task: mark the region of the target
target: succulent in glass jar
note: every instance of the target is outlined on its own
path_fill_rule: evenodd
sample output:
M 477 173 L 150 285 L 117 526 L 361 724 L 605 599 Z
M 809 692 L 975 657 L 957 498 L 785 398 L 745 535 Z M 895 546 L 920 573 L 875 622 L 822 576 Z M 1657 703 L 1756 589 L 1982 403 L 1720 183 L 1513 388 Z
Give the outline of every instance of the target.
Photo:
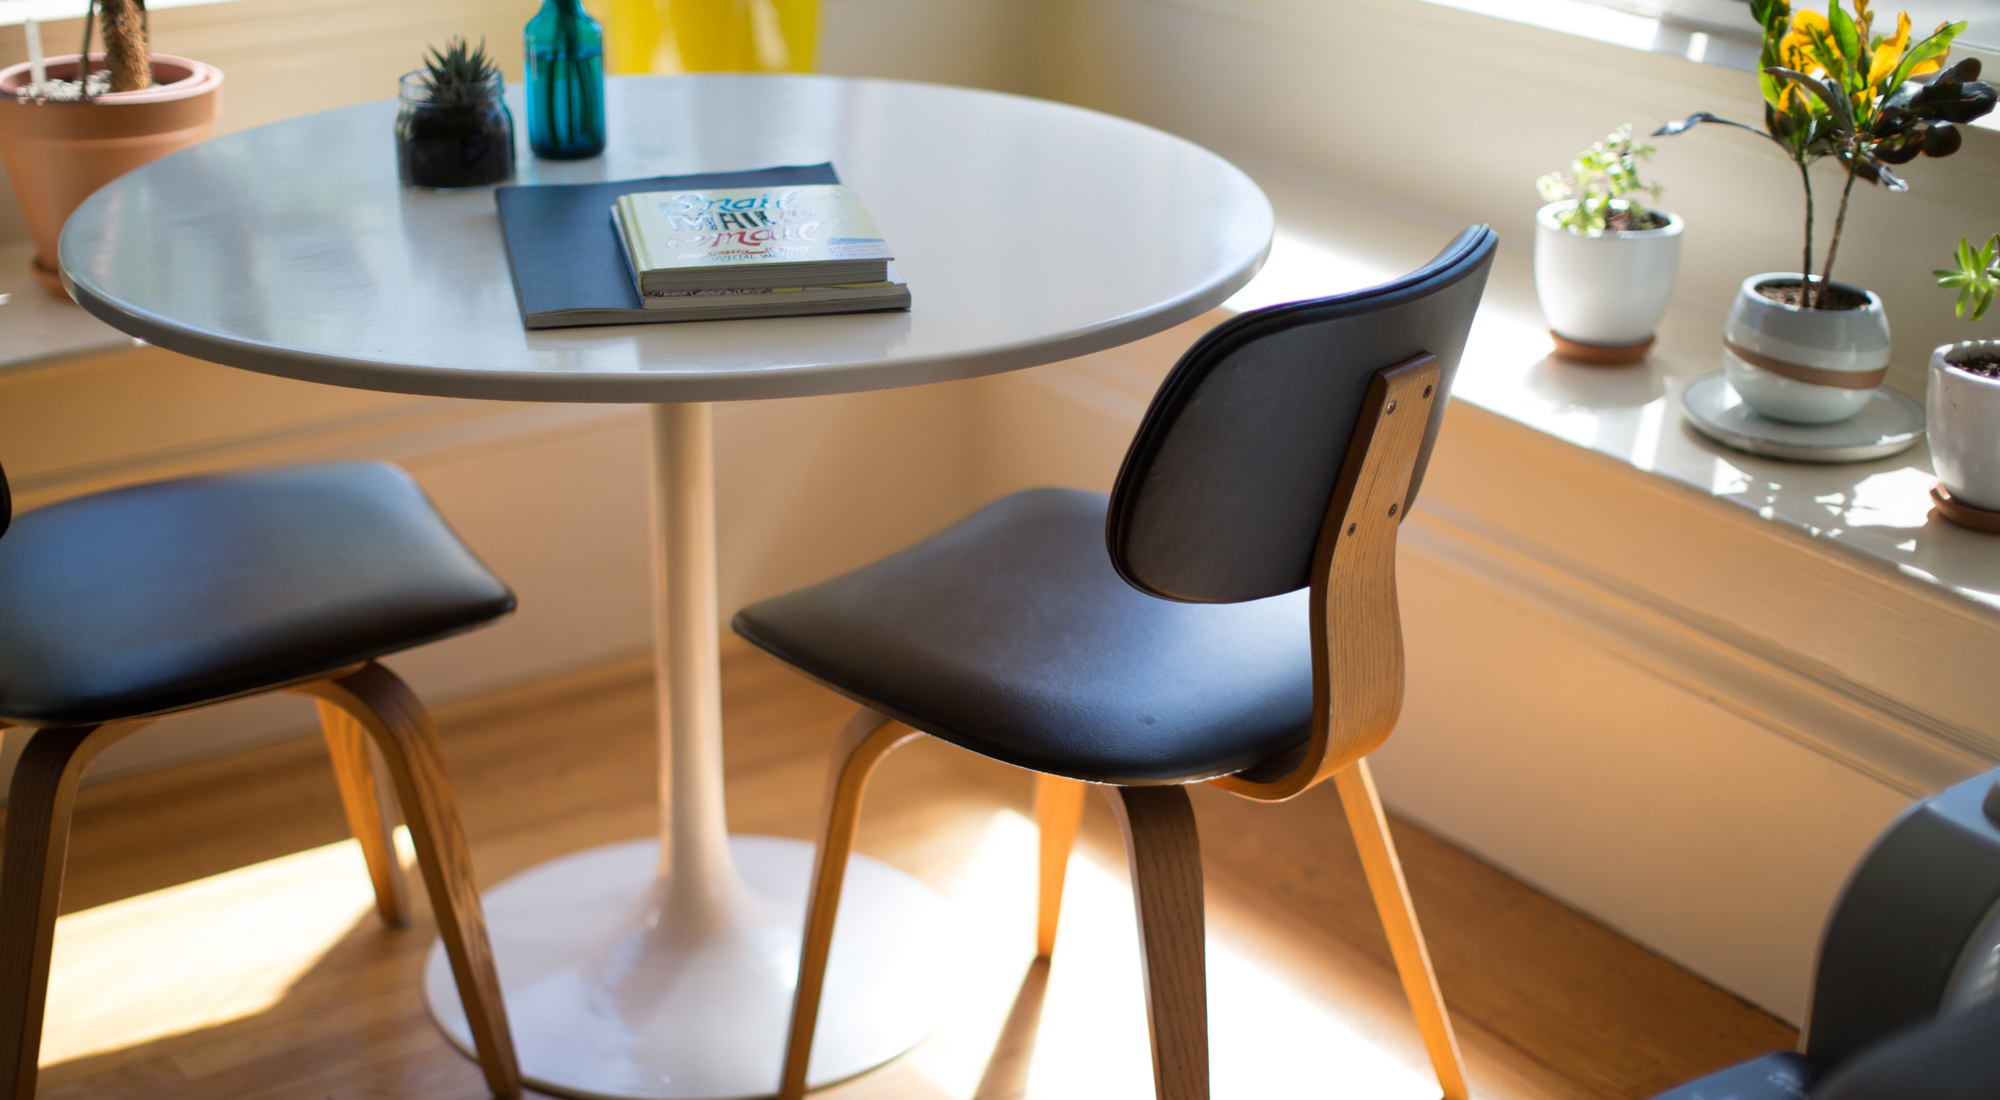
M 514 138 L 512 117 L 504 101 L 504 81 L 486 53 L 483 41 L 475 47 L 455 36 L 442 51 L 432 46 L 424 69 L 403 75 L 399 88 L 400 108 L 396 128 L 399 169 L 404 184 L 428 188 L 460 188 L 501 182 L 513 176 Z

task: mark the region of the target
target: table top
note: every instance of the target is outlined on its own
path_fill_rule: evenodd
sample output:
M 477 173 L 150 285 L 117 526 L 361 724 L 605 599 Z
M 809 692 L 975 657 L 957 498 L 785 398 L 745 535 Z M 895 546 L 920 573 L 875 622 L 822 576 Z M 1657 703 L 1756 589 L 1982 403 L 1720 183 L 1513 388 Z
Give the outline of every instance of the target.
M 607 82 L 608 152 L 585 162 L 540 161 L 528 154 L 518 88 L 510 89 L 519 143 L 516 183 L 573 183 L 830 161 L 862 197 L 892 247 L 915 300 L 910 312 L 524 330 L 490 188 L 428 193 L 399 186 L 393 147 L 394 101 L 362 104 L 217 138 L 134 171 L 97 192 L 71 218 L 60 243 L 60 261 L 77 301 L 106 322 L 164 348 L 239 368 L 342 386 L 432 395 L 541 401 L 664 402 L 750 399 L 859 391 L 976 376 L 1069 358 L 1144 337 L 1210 310 L 1256 274 L 1275 224 L 1268 200 L 1243 172 L 1197 145 L 1128 120 L 1043 100 L 939 85 L 815 76 L 618 77 Z

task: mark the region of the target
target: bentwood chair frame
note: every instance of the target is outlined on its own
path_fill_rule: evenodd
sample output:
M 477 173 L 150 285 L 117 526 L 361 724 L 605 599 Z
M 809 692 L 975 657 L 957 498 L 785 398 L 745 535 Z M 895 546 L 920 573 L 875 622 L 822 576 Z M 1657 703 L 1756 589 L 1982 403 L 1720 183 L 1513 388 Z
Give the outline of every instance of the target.
M 371 659 L 318 675 L 126 719 L 83 725 L 34 728 L 12 776 L 5 816 L 4 855 L 0 855 L 0 1100 L 31 1100 L 35 1093 L 53 943 L 75 800 L 84 771 L 102 751 L 160 718 L 235 699 L 280 691 L 314 698 L 349 825 L 363 852 L 381 920 L 396 928 L 410 920 L 409 897 L 392 838 L 399 802 L 470 1026 L 486 1085 L 497 1098 L 517 1096 L 522 1086 L 466 843 L 434 723 L 415 693 L 391 671 Z M 0 471 L 0 534 L 12 512 Z M 383 785 L 371 761 L 371 740 L 390 776 Z M 0 729 L 26 726 L 0 719 Z
M 1403 985 L 1446 1100 L 1466 1100 L 1468 1091 L 1463 1062 L 1366 756 L 1386 740 L 1400 715 L 1405 675 L 1394 566 L 1398 528 L 1419 480 L 1449 382 L 1437 357 L 1426 352 L 1384 367 L 1374 373 L 1323 518 L 1309 575 L 1313 695 L 1311 737 L 1291 755 L 1206 782 L 1238 796 L 1259 801 L 1284 801 L 1331 779 L 1339 793 Z M 1202 873 L 1192 806 L 1183 785 L 1102 786 L 1125 838 L 1141 932 L 1154 1075 L 1161 1100 L 1206 1100 L 1208 1076 Z M 802 1097 L 844 873 L 852 852 L 861 799 L 873 769 L 892 749 L 925 734 L 864 706 L 846 726 L 835 748 L 808 912 L 794 1012 L 779 1093 L 781 1100 Z M 1035 813 L 1040 832 L 1037 956 L 1047 960 L 1054 948 L 1067 862 L 1079 825 L 1085 782 L 1044 773 L 1038 776 Z M 1428 271 L 1455 254 L 1482 280 L 1492 249 L 1492 231 L 1479 227 L 1461 236 Z

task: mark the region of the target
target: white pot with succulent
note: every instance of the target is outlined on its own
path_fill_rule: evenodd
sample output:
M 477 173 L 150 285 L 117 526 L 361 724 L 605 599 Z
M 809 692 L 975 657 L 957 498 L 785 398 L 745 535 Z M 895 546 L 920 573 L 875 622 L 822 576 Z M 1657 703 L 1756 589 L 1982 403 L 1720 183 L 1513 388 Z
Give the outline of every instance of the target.
M 1928 373 L 1926 434 L 1939 486 L 1932 493 L 1941 513 L 1956 523 L 2000 534 L 2000 340 L 1965 340 L 1933 350 Z M 1935 271 L 1940 287 L 1958 290 L 1957 316 L 1979 321 L 2000 291 L 2000 234 L 1995 234 L 1981 249 L 1962 239 L 1955 258 L 1956 267 Z
M 1637 166 L 1655 151 L 1649 146 L 1634 144 L 1629 124 L 1577 156 L 1567 175 L 1558 171 L 1539 178 L 1536 185 L 1547 204 L 1536 213 L 1535 271 L 1537 294 L 1561 357 L 1604 364 L 1632 362 L 1643 358 L 1654 343 L 1654 332 L 1671 302 L 1678 269 L 1683 223 L 1677 215 L 1647 208 L 1635 196 L 1657 197 L 1661 187 L 1640 182 Z
M 1835 282 L 1830 277 L 1856 179 L 1900 192 L 1907 187 L 1890 169 L 1921 156 L 1942 157 L 1957 151 L 1963 139 L 1956 127 L 1992 111 L 1996 91 L 1977 79 L 1981 67 L 1975 58 L 1944 68 L 1953 40 L 1968 27 L 1964 21 L 1942 24 L 1936 32 L 1913 42 L 1909 15 L 1900 12 L 1894 33 L 1876 33 L 1865 3 L 1852 16 L 1831 0 L 1826 11 L 1792 10 L 1787 0 L 1752 0 L 1750 12 L 1764 30 L 1759 82 L 1766 106 L 1764 130 L 1701 113 L 1660 128 L 1654 136 L 1678 134 L 1704 122 L 1748 130 L 1775 143 L 1797 167 L 1805 192 L 1804 247 L 1801 271 L 1754 275 L 1741 284 L 1724 329 L 1722 360 L 1730 385 L 1753 410 L 1771 419 L 1809 426 L 1844 422 L 1870 405 L 1890 363 L 1890 330 L 1880 297 L 1862 288 Z M 1841 200 L 1820 275 L 1812 276 L 1814 213 L 1810 166 L 1830 156 L 1845 170 Z

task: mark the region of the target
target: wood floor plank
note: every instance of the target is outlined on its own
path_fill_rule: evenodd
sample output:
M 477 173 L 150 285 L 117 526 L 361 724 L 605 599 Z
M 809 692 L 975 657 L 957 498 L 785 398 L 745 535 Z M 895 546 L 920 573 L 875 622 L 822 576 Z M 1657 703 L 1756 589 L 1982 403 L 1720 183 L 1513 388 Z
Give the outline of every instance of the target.
M 822 1093 L 829 1100 L 1055 1100 L 1151 1094 L 1139 988 L 1083 989 L 1134 951 L 1121 838 L 1101 799 L 1089 799 L 1070 874 L 1063 936 L 1051 967 L 1033 971 L 1035 858 L 1031 775 L 926 739 L 889 756 L 870 785 L 856 846 L 928 881 L 997 930 L 967 953 L 968 997 L 934 1038 L 887 1067 Z M 1396 821 L 1394 834 L 1468 1061 L 1474 1096 L 1492 1100 L 1639 1100 L 1680 1080 L 1794 1041 L 1790 1028 L 1422 831 Z M 423 891 L 412 891 L 412 926 L 387 930 L 374 918 L 359 852 L 338 901 L 355 906 L 352 925 L 312 951 L 269 1004 L 224 1019 L 193 1016 L 185 1003 L 121 1002 L 115 989 L 92 1005 L 50 1004 L 52 1026 L 77 1011 L 159 1018 L 150 1038 L 44 1066 L 43 1097 L 296 1100 L 475 1100 L 486 1095 L 478 1068 L 447 1045 L 426 1018 L 418 978 L 435 929 Z M 1228 1039 L 1230 996 L 1292 997 L 1290 1012 L 1385 1065 L 1387 1097 L 1430 1077 L 1335 791 L 1327 787 L 1282 805 L 1252 804 L 1205 787 L 1192 792 L 1204 850 L 1218 1099 L 1246 1078 Z M 236 882 L 254 893 L 257 876 L 345 838 L 339 795 L 323 753 L 288 744 L 89 789 L 78 813 L 63 912 L 91 924 L 91 950 L 131 952 L 135 967 L 185 968 L 184 1002 L 203 986 L 203 963 L 150 940 L 143 916 L 156 901 Z M 587 846 L 651 834 L 657 820 L 649 662 L 638 658 L 440 709 L 438 719 L 480 881 L 488 885 L 544 860 Z M 723 648 L 731 829 L 796 837 L 813 835 L 830 746 L 853 706 L 734 641 Z M 1310 1056 L 1295 1069 L 1298 1096 L 1349 1096 L 1340 1067 Z M 54 969 L 65 968 L 64 932 L 59 933 Z M 185 1016 L 187 1029 L 153 1034 Z

